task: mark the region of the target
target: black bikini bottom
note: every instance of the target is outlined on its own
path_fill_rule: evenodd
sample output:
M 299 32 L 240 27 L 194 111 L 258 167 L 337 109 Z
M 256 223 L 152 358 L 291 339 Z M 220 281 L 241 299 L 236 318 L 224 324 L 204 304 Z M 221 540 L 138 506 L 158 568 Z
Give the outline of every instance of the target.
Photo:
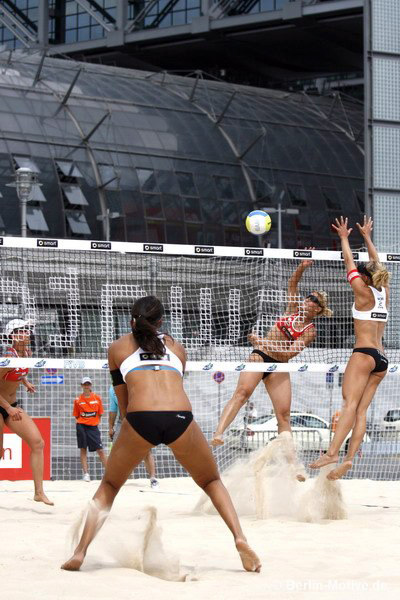
M 9 416 L 8 412 L 2 407 L 0 407 L 0 414 L 3 418 L 4 422 L 6 422 L 6 420 Z M 16 407 L 18 403 L 16 402 L 10 405 L 13 407 Z
M 254 349 L 251 353 L 252 354 L 256 354 L 260 356 L 262 356 L 261 357 L 265 363 L 281 363 L 284 361 L 280 361 L 273 358 L 269 356 L 265 353 L 262 351 L 258 349 Z M 262 377 L 262 381 L 263 380 L 273 372 L 271 369 L 271 372 L 264 372 Z
M 358 352 L 369 355 L 374 358 L 375 362 L 375 368 L 370 373 L 376 373 L 386 371 L 388 367 L 388 360 L 379 350 L 375 348 L 366 347 L 364 348 L 355 348 L 352 353 Z
M 129 423 L 135 431 L 147 441 L 155 446 L 162 444 L 169 445 L 178 439 L 185 431 L 193 420 L 193 415 L 191 411 L 136 411 L 127 413 L 126 418 Z

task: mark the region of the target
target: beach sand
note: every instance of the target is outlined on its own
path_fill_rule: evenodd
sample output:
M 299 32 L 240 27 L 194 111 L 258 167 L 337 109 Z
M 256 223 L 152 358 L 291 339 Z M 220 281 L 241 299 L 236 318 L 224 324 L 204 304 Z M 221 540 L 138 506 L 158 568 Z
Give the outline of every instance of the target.
M 46 493 L 56 504 L 52 508 L 32 501 L 32 482 L 0 482 L 0 521 L 1 525 L 0 596 L 2 600 L 122 600 L 143 598 L 173 600 L 277 599 L 358 599 L 400 599 L 400 482 L 347 480 L 340 483 L 347 512 L 347 519 L 306 522 L 293 514 L 257 519 L 255 515 L 242 516 L 241 521 L 249 542 L 262 560 L 261 574 L 244 572 L 231 535 L 218 515 L 193 512 L 201 494 L 190 478 L 160 479 L 160 491 L 151 491 L 147 480 L 130 480 L 119 493 L 108 519 L 90 548 L 81 572 L 61 571 L 60 566 L 71 554 L 71 530 L 97 488 L 98 482 L 67 481 L 45 482 Z M 297 484 L 300 496 L 307 499 L 316 483 L 314 479 Z M 149 544 L 143 550 L 143 537 L 150 518 L 157 521 Z M 157 571 L 157 560 L 161 565 L 157 576 L 147 574 L 137 569 Z M 186 576 L 186 581 L 169 581 L 165 578 Z

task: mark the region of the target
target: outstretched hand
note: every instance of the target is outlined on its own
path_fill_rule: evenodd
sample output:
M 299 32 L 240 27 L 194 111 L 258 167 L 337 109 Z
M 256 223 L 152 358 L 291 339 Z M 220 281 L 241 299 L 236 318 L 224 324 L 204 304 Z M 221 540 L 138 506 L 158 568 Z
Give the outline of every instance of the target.
M 312 266 L 314 261 L 312 260 L 307 259 L 302 261 L 301 260 L 301 264 L 304 268 L 308 268 Z M 311 251 L 315 250 L 315 247 L 306 247 L 305 250 L 309 250 Z
M 361 234 L 364 238 L 370 237 L 373 229 L 373 221 L 371 217 L 367 218 L 365 214 L 364 217 L 363 225 L 361 225 L 357 222 L 356 224 Z
M 223 436 L 222 435 L 214 434 L 214 435 L 211 441 L 210 440 L 210 445 L 214 447 L 219 446 L 224 444 Z
M 347 216 L 345 219 L 342 215 L 339 219 L 335 219 L 336 224 L 334 223 L 333 222 L 332 227 L 337 233 L 340 238 L 348 238 L 353 229 L 352 228 L 348 228 L 348 220 Z

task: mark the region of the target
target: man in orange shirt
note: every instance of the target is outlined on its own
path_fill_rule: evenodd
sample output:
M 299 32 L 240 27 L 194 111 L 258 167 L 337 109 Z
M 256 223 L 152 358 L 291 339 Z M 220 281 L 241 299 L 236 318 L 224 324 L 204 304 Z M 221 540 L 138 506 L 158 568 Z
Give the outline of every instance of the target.
M 100 432 L 98 426 L 101 416 L 104 412 L 101 397 L 93 393 L 91 388 L 92 382 L 89 377 L 84 376 L 81 382 L 83 393 L 74 400 L 74 404 L 73 415 L 76 419 L 76 426 L 78 447 L 80 450 L 80 456 L 83 472 L 83 480 L 89 482 L 91 477 L 88 472 L 87 453 L 87 447 L 90 452 L 96 451 L 105 468 L 107 459 L 103 449 Z

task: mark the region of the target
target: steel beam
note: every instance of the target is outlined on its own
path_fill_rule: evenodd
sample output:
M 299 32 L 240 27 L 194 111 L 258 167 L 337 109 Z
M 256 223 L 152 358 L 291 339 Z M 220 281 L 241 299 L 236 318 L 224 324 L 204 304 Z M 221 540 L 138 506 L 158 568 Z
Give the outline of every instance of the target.
M 75 0 L 77 4 L 95 20 L 105 31 L 109 32 L 115 29 L 113 23 L 115 23 L 115 19 L 110 15 L 101 7 L 93 0 Z M 108 22 L 104 21 L 107 17 Z

